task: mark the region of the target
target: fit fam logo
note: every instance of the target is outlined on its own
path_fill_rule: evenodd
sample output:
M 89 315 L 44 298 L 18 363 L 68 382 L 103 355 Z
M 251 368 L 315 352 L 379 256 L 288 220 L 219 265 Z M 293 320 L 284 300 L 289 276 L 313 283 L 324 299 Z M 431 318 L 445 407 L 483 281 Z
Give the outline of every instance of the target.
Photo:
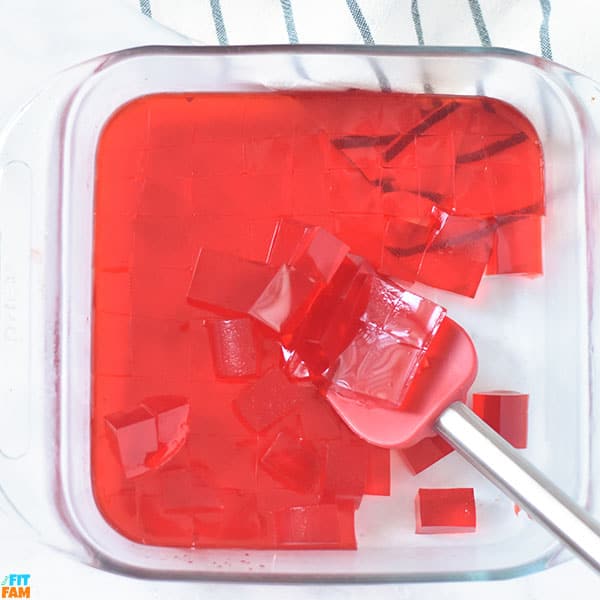
M 30 598 L 30 574 L 20 574 L 10 573 L 2 578 L 0 586 L 1 594 L 1 598 Z

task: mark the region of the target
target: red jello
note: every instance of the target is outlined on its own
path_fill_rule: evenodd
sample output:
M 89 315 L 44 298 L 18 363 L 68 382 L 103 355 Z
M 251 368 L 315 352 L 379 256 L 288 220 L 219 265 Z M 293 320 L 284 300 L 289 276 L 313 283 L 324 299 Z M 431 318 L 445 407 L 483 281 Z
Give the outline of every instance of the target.
M 462 231 L 443 230 L 431 241 L 422 229 L 411 230 L 410 246 L 405 233 L 432 212 L 494 223 L 488 272 L 533 272 L 539 264 L 539 238 L 509 225 L 514 215 L 544 215 L 541 156 L 534 129 L 519 113 L 498 101 L 437 96 L 359 92 L 291 92 L 281 93 L 224 93 L 148 96 L 131 102 L 115 113 L 101 133 L 97 151 L 95 199 L 91 454 L 94 494 L 102 514 L 113 527 L 136 542 L 175 546 L 277 548 L 355 548 L 354 515 L 364 493 L 389 493 L 389 451 L 369 450 L 341 421 L 306 377 L 308 369 L 322 374 L 357 334 L 368 298 L 366 282 L 378 268 L 409 283 L 414 279 L 461 293 L 474 293 L 488 243 L 465 240 Z M 291 220 L 312 225 L 303 250 L 265 265 L 276 224 Z M 416 331 L 401 320 L 380 322 L 380 330 L 392 336 Z M 314 447 L 319 455 L 319 485 L 310 489 L 308 463 Z M 288 369 L 280 344 L 283 335 L 290 353 L 303 358 Z M 186 398 L 189 414 L 181 403 L 168 410 L 155 398 Z M 284 430 L 298 442 L 281 448 L 275 441 Z M 345 256 L 348 246 L 373 264 Z M 261 462 L 264 456 L 280 479 L 274 479 Z M 258 336 L 253 340 L 247 324 L 251 318 Z M 224 322 L 235 322 L 233 338 Z M 372 304 L 368 311 L 379 313 L 383 306 Z M 418 335 L 407 346 L 419 346 Z M 308 312 L 318 317 L 305 323 Z
M 432 242 L 425 250 L 419 271 L 418 280 L 424 283 L 470 297 L 474 297 L 489 261 L 493 246 L 495 227 L 493 220 L 449 216 Z
M 216 376 L 224 378 L 240 378 L 258 376 L 260 359 L 258 341 L 251 321 L 247 318 L 226 319 L 212 320 L 207 324 L 211 340 L 213 364 Z
M 187 398 L 178 396 L 155 396 L 146 398 L 141 405 L 154 416 L 156 428 L 158 446 L 156 452 L 146 458 L 146 465 L 153 467 L 158 467 L 164 465 L 178 453 L 184 446 L 189 430 L 189 402 Z
M 413 446 L 399 450 L 400 454 L 411 471 L 415 475 L 423 471 L 452 452 L 453 448 L 444 439 L 437 435 L 425 438 Z
M 312 506 L 297 506 L 274 512 L 275 530 L 275 537 L 278 544 L 285 548 L 302 547 L 308 545 L 312 547 L 340 547 L 341 531 L 338 515 L 338 507 L 334 504 L 324 504 Z
M 541 241 L 542 229 L 542 218 L 537 215 L 518 215 L 513 217 L 497 218 L 497 224 L 494 242 L 487 268 L 487 275 L 502 274 L 515 274 L 538 275 L 542 274 L 542 245 Z
M 236 412 L 240 419 L 254 431 L 260 432 L 279 421 L 285 416 L 292 411 L 305 392 L 310 394 L 310 391 L 290 382 L 282 371 L 278 369 L 274 369 L 263 375 L 260 379 L 243 390 L 235 400 L 235 406 Z
M 287 488 L 301 492 L 316 491 L 319 485 L 321 470 L 320 458 L 317 448 L 313 443 L 285 430 L 278 433 L 273 442 L 267 449 L 260 459 L 260 466 L 268 472 L 272 478 L 280 482 Z
M 391 483 L 390 472 L 390 450 L 386 448 L 381 448 L 370 445 L 367 447 L 368 453 L 368 466 L 365 481 L 365 494 L 386 496 L 390 495 L 390 487 Z
M 269 251 L 268 262 L 278 267 L 285 263 L 309 278 L 326 284 L 330 282 L 348 253 L 349 247 L 323 228 L 316 226 L 308 226 L 299 222 L 285 219 L 278 222 Z
M 121 466 L 127 478 L 143 474 L 151 468 L 146 463 L 147 458 L 157 451 L 158 443 L 155 419 L 153 415 L 142 406 L 131 411 L 111 414 L 105 417 L 106 424 L 111 436 L 113 445 L 119 457 Z
M 365 487 L 369 465 L 369 454 L 368 447 L 363 444 L 351 444 L 341 441 L 333 441 L 326 444 L 324 449 L 323 476 L 322 488 L 323 498 L 328 501 L 351 501 L 358 506 L 365 491 Z
M 278 268 L 204 248 L 200 248 L 188 296 L 189 302 L 194 305 L 211 308 L 221 311 L 247 314 L 274 331 L 280 333 L 291 331 L 315 299 L 323 283 L 313 279 L 309 273 L 293 266 L 282 265 Z
M 325 376 L 339 394 L 361 402 L 382 403 L 395 406 L 401 405 L 411 382 L 417 371 L 421 360 L 445 314 L 444 309 L 425 299 L 371 273 L 364 280 L 347 298 L 345 306 L 339 309 L 336 318 L 345 320 L 353 334 L 345 346 L 328 366 Z M 351 327 L 358 313 L 358 324 Z
M 462 533 L 473 532 L 476 528 L 476 509 L 473 488 L 426 489 L 420 488 L 415 499 L 416 517 L 416 534 Z
M 526 448 L 528 435 L 528 413 L 529 395 L 512 391 L 493 391 L 489 392 L 473 393 L 472 407 L 475 413 L 516 448 Z
M 328 378 L 339 394 L 353 398 L 359 401 L 389 404 L 398 406 L 401 404 L 409 384 L 412 380 L 418 367 L 421 353 L 419 349 L 405 344 L 382 329 L 366 323 L 360 330 L 345 350 L 341 353 L 328 374 Z

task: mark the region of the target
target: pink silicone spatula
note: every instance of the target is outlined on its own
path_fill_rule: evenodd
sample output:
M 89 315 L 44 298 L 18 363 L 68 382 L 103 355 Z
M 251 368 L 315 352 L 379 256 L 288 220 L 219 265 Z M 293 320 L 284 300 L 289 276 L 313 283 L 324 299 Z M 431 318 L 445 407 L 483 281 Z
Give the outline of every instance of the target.
M 477 355 L 470 337 L 455 321 L 445 317 L 427 352 L 427 366 L 418 374 L 413 382 L 408 396 L 400 409 L 367 406 L 337 394 L 332 387 L 327 394 L 328 400 L 350 428 L 363 439 L 375 445 L 386 447 L 409 447 L 427 435 L 439 433 L 469 462 L 517 503 L 533 518 L 557 536 L 561 541 L 595 569 L 600 571 L 600 525 L 465 405 L 464 401 L 477 373 Z

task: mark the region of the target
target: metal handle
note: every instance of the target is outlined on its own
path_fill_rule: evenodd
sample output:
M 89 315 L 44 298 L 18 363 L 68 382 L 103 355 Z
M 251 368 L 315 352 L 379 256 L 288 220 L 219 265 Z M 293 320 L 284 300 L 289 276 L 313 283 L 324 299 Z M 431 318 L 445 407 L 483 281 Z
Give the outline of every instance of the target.
M 600 524 L 596 521 L 525 459 L 505 440 L 462 403 L 454 402 L 438 418 L 434 427 L 461 455 L 486 477 L 526 510 L 528 514 L 551 532 L 592 567 L 600 572 Z

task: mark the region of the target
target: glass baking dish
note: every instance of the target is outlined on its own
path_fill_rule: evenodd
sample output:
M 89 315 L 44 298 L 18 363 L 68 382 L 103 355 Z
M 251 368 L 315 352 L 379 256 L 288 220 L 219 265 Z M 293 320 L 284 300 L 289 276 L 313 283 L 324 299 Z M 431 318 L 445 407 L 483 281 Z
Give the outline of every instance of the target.
M 481 362 L 476 388 L 504 387 L 528 391 L 531 397 L 528 457 L 572 497 L 598 515 L 600 474 L 598 390 L 598 365 L 593 352 L 598 343 L 598 229 L 600 88 L 585 77 L 539 58 L 503 50 L 325 46 L 235 48 L 140 48 L 100 57 L 63 72 L 13 118 L 0 140 L 0 328 L 0 426 L 0 483 L 6 504 L 49 544 L 85 562 L 131 574 L 155 577 L 219 578 L 228 580 L 373 582 L 508 578 L 544 569 L 567 558 L 556 542 L 525 515 L 515 516 L 511 502 L 456 455 L 448 456 L 441 467 L 410 477 L 392 478 L 392 497 L 366 497 L 357 514 L 358 551 L 274 551 L 183 549 L 145 546 L 126 539 L 107 524 L 93 500 L 90 469 L 90 360 L 94 186 L 94 156 L 102 127 L 114 111 L 133 98 L 161 92 L 217 92 L 355 89 L 486 96 L 503 100 L 521 111 L 534 124 L 545 158 L 547 213 L 544 235 L 545 275 L 522 286 L 519 278 L 485 278 L 476 301 L 423 287 L 424 294 L 443 305 L 473 336 Z M 470 535 L 415 536 L 411 507 L 417 487 L 475 486 L 478 504 L 478 531 Z M 405 467 L 394 456 L 392 475 Z

